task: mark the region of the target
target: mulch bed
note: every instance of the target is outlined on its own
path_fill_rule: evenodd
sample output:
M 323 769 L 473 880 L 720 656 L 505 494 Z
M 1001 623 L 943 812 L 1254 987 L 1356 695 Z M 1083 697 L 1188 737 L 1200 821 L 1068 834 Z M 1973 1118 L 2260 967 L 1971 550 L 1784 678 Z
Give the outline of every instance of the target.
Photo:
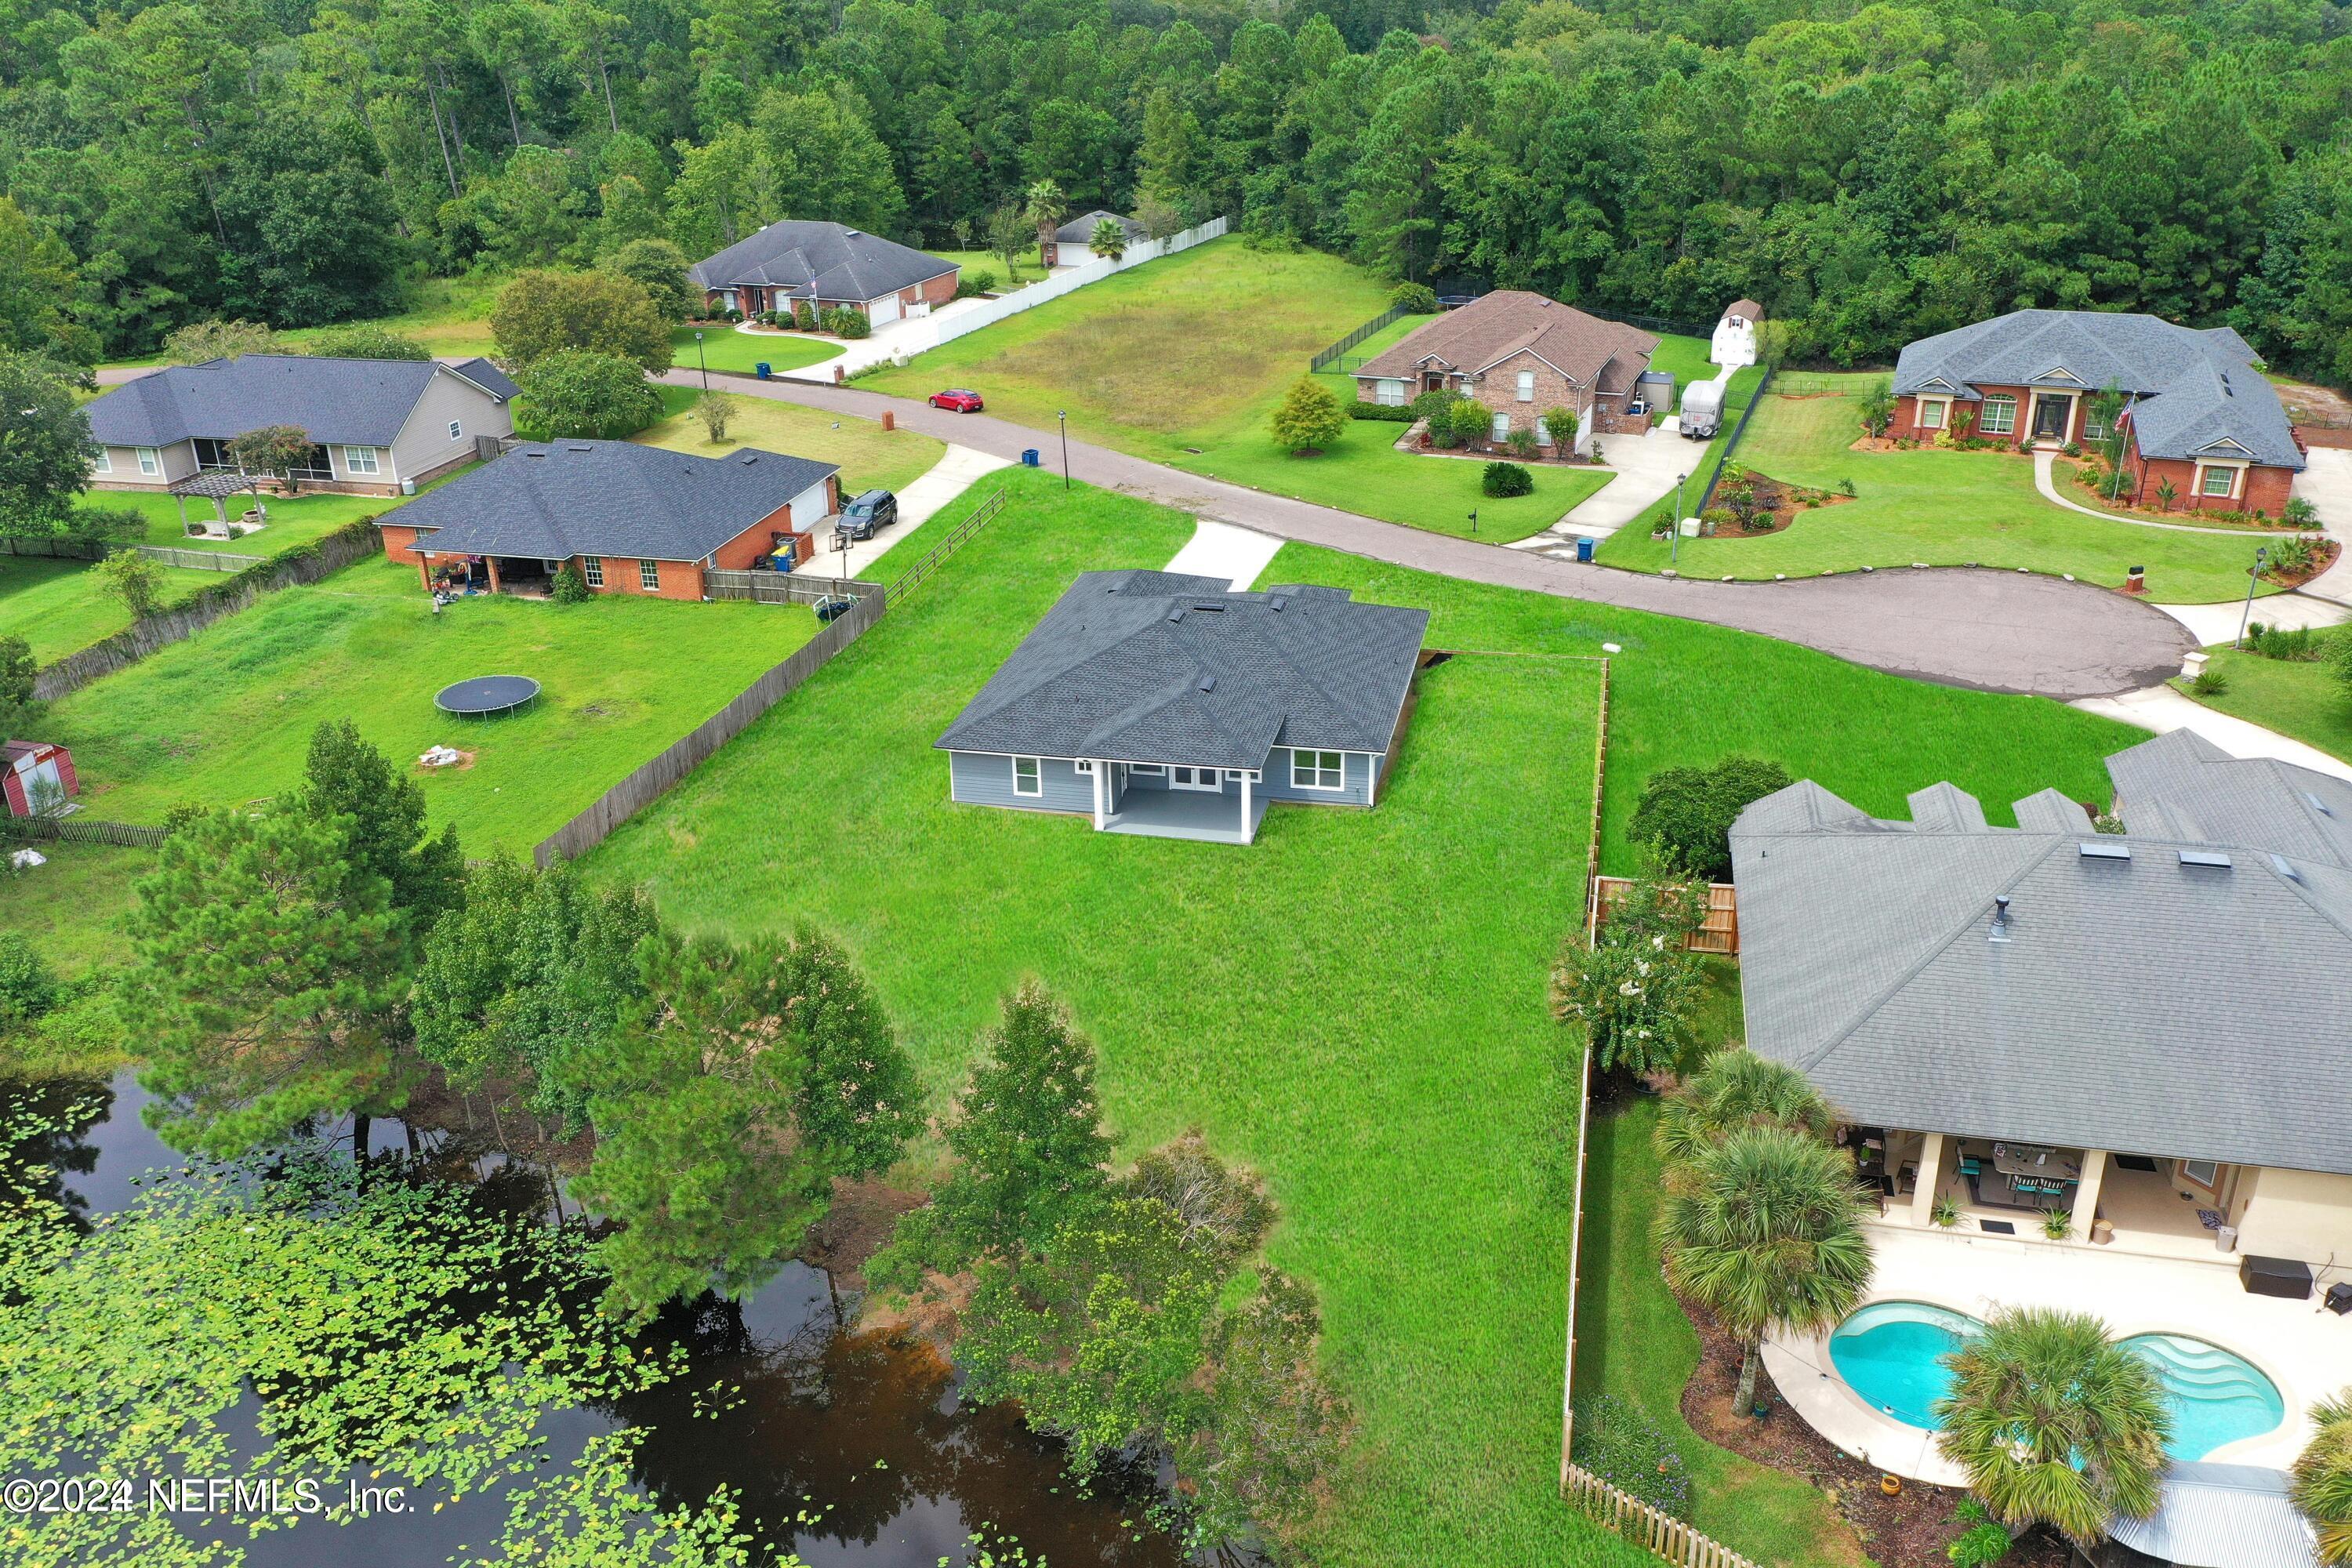
M 1749 479 L 1756 494 L 1760 516 L 1769 513 L 1772 525 L 1762 529 L 1748 529 L 1735 521 L 1718 525 L 1712 538 L 1729 540 L 1765 538 L 1787 529 L 1804 513 L 1856 500 L 1834 491 L 1821 492 L 1750 472 Z M 1816 497 L 1818 504 L 1808 507 L 1801 497 Z
M 1880 1472 L 1850 1458 L 1822 1436 L 1778 1395 L 1768 1370 L 1759 1375 L 1759 1392 L 1770 1391 L 1771 1414 L 1765 1421 L 1737 1417 L 1730 1409 L 1742 1356 L 1740 1346 L 1705 1310 L 1684 1300 L 1682 1306 L 1701 1338 L 1702 1358 L 1684 1391 L 1680 1409 L 1697 1435 L 1757 1463 L 1804 1479 L 1824 1491 L 1838 1513 L 1858 1531 L 1868 1556 L 1884 1568 L 1927 1568 L 1948 1563 L 1947 1546 L 1959 1532 L 1953 1515 L 1965 1493 L 1906 1479 L 1899 1495 L 1888 1497 L 1880 1490 Z M 2069 1555 L 2063 1542 L 2038 1529 L 2021 1538 L 2003 1563 L 2004 1568 L 2067 1568 Z
M 2340 552 L 2341 545 L 2335 540 L 2329 539 L 2315 545 L 2311 569 L 2301 573 L 2288 574 L 2274 568 L 2265 569 L 2263 581 L 2286 588 L 2297 587 L 2317 577 L 2333 564 Z

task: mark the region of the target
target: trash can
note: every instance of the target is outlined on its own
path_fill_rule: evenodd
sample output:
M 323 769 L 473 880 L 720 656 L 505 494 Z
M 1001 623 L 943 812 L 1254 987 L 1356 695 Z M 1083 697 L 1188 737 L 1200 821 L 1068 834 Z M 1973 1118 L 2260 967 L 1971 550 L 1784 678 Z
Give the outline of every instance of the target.
M 2215 1227 L 2215 1238 L 2218 1250 L 2224 1253 L 2235 1252 L 2239 1233 L 2237 1227 L 2227 1225 L 2220 1225 Z
M 1589 536 L 1579 536 L 1576 542 L 1576 560 L 1581 563 L 1589 563 L 1594 562 L 1596 541 Z
M 764 380 L 772 379 L 772 374 L 771 362 L 757 362 L 755 365 L 755 373 L 758 379 Z
M 1032 468 L 1037 468 L 1041 465 L 1039 450 L 1035 448 L 1023 449 L 1020 460 L 1023 465 Z

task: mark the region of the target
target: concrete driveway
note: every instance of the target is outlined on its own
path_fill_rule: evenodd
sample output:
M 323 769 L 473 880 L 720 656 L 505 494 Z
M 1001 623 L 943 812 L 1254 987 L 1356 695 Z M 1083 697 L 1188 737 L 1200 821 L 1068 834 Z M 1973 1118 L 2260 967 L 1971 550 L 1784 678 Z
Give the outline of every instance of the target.
M 1647 512 L 1659 500 L 1673 496 L 1678 479 L 1685 479 L 1685 503 L 1695 505 L 1705 477 L 1697 469 L 1708 444 L 1681 437 L 1677 422 L 1670 418 L 1639 437 L 1616 436 L 1600 437 L 1605 464 L 1616 477 L 1577 506 L 1549 530 L 1515 542 L 1508 548 L 1562 552 L 1572 559 L 1575 540 L 1580 537 L 1605 538 Z
M 832 550 L 833 535 L 828 531 L 820 536 L 816 555 L 802 571 L 829 577 L 838 576 L 873 580 L 894 574 L 898 567 L 884 568 L 880 563 L 897 544 L 936 513 L 956 502 L 978 479 L 1011 465 L 1006 459 L 951 442 L 940 461 L 898 493 L 898 521 L 872 539 L 853 543 L 845 552 Z
M 1075 439 L 1068 448 L 1074 478 L 1265 533 L 1453 577 L 1707 622 L 1799 643 L 1868 667 L 1948 684 L 2069 699 L 2144 689 L 2176 674 L 2194 644 L 2186 629 L 2150 605 L 2092 585 L 2027 574 L 1977 569 L 1893 570 L 1775 583 L 1725 584 L 1665 578 L 1573 563 L 1412 529 L 1188 473 Z M 1043 442 L 1038 432 L 988 415 L 958 416 L 856 387 L 730 379 L 731 391 L 869 418 L 891 410 L 900 425 L 1008 459 Z
M 2352 605 L 2352 450 L 2312 447 L 2306 453 L 2306 468 L 2293 480 L 2292 494 L 2313 504 L 2322 526 L 2341 549 L 2335 565 L 2299 589 L 2300 593 Z

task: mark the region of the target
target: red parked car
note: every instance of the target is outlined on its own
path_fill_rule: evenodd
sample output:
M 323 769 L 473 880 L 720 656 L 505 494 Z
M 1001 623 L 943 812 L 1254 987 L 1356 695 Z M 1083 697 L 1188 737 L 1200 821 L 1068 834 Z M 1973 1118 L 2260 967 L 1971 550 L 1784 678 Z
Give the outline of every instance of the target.
M 978 413 L 985 406 L 980 395 L 972 390 L 950 388 L 936 393 L 927 400 L 931 406 L 958 413 Z

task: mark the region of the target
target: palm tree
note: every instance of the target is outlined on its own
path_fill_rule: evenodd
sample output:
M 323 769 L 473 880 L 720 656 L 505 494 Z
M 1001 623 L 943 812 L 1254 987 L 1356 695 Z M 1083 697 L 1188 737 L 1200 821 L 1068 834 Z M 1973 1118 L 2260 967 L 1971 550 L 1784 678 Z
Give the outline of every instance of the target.
M 1656 1150 L 1671 1172 L 1689 1166 L 1706 1151 L 1744 1127 L 1778 1126 L 1826 1142 L 1835 1119 L 1827 1103 L 1800 1071 L 1737 1046 L 1715 1052 L 1664 1100 L 1654 1137 Z
M 2146 1517 L 2158 1506 L 2171 1420 L 2161 1384 L 2151 1363 L 2111 1340 L 2104 1322 L 2093 1314 L 2029 1307 L 1997 1310 L 1980 1334 L 1942 1359 L 1955 1375 L 1951 1392 L 1936 1405 L 1941 1448 L 1969 1475 L 1970 1489 L 2001 1522 L 2014 1528 L 2048 1523 L 2085 1551 L 2101 1542 L 2112 1516 Z
M 1848 1155 L 1812 1138 L 1778 1127 L 1752 1127 L 1733 1133 L 1696 1156 L 1686 1180 L 1666 1194 L 1659 1216 L 1659 1237 L 1669 1283 L 1716 1314 L 1745 1348 L 1735 1407 L 1743 1413 L 1752 1408 L 1761 1338 L 1768 1331 L 1820 1331 L 1844 1319 L 1858 1303 L 1874 1268 L 1871 1246 L 1864 1226 L 1862 1199 Z
M 1066 200 L 1060 187 L 1049 177 L 1031 183 L 1023 193 L 1024 216 L 1036 230 L 1039 246 L 1039 258 L 1041 268 L 1045 265 L 1045 246 L 1052 237 L 1054 230 L 1066 214 Z
M 2352 1565 L 2352 1386 L 2320 1403 L 2311 1410 L 2317 1430 L 2292 1468 L 2292 1497 L 2297 1508 L 2310 1520 L 2317 1535 L 2318 1560 L 2330 1568 Z

